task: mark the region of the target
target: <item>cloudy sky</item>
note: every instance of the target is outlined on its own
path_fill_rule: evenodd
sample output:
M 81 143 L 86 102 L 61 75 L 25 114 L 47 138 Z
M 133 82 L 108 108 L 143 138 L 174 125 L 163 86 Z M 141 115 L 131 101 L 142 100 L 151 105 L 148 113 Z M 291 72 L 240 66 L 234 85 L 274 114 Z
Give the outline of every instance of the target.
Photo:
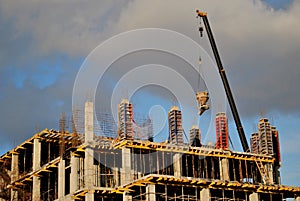
M 70 113 L 72 106 L 72 91 L 77 72 L 88 54 L 102 42 L 115 35 L 127 31 L 140 28 L 164 28 L 178 32 L 198 41 L 198 26 L 194 11 L 199 8 L 208 12 L 210 21 L 220 52 L 248 138 L 255 129 L 255 125 L 262 116 L 269 118 L 279 131 L 283 158 L 282 177 L 282 183 L 290 185 L 300 185 L 300 156 L 300 150 L 298 146 L 300 139 L 298 126 L 300 125 L 300 89 L 300 68 L 299 64 L 300 48 L 300 30 L 298 21 L 300 17 L 300 2 L 295 0 L 229 0 L 225 1 L 211 0 L 194 0 L 178 1 L 170 0 L 158 1 L 139 0 L 65 1 L 43 1 L 28 0 L 24 2 L 14 0 L 10 1 L 0 0 L 0 113 L 1 117 L 0 126 L 0 154 L 4 153 L 43 128 L 57 128 L 59 115 L 64 111 Z M 212 54 L 206 38 L 199 44 Z M 241 149 L 237 137 L 232 137 L 237 150 Z M 229 120 L 230 129 L 234 131 L 234 123 Z M 232 131 L 233 136 L 238 135 Z

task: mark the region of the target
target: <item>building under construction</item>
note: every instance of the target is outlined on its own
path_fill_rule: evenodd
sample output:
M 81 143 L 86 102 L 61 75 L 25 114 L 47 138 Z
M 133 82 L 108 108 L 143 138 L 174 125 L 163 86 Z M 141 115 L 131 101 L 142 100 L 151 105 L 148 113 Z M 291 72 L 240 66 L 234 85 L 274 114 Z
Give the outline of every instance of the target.
M 270 125 L 267 119 L 261 119 L 258 128 L 258 135 L 252 135 L 251 144 L 253 152 L 237 152 L 229 150 L 226 139 L 219 140 L 215 146 L 202 145 L 200 129 L 194 125 L 190 131 L 190 138 L 188 142 L 183 141 L 183 133 L 181 113 L 178 107 L 172 107 L 169 113 L 169 139 L 165 142 L 153 142 L 151 135 L 139 133 L 138 126 L 134 119 L 133 108 L 128 100 L 123 100 L 119 106 L 118 128 L 115 137 L 99 136 L 95 135 L 93 106 L 93 102 L 87 102 L 85 106 L 84 119 L 84 133 L 70 132 L 62 128 L 64 121 L 63 117 L 60 122 L 60 131 L 46 129 L 40 132 L 0 157 L 1 167 L 1 200 L 35 200 L 73 200 L 92 201 L 96 200 L 105 201 L 109 200 L 140 201 L 162 201 L 175 200 L 182 201 L 231 200 L 256 201 L 260 200 L 271 201 L 284 200 L 288 197 L 300 201 L 300 187 L 281 185 L 279 172 L 280 160 L 278 133 L 275 128 Z M 222 113 L 216 117 L 216 121 L 221 121 L 222 127 L 227 128 L 226 114 Z M 221 133 L 216 130 L 216 135 L 218 140 Z M 139 136 L 148 136 L 149 140 L 143 139 Z M 228 133 L 223 135 L 223 139 L 228 137 Z M 269 151 L 265 152 L 267 147 Z
M 114 200 L 133 201 L 255 201 L 277 201 L 291 198 L 300 201 L 300 187 L 281 185 L 279 169 L 281 162 L 278 131 L 267 119 L 263 118 L 259 121 L 258 132 L 252 134 L 250 152 L 245 135 L 217 49 L 208 21 L 206 13 L 197 11 L 198 17 L 203 20 L 213 51 L 237 128 L 244 152 L 237 152 L 230 149 L 228 141 L 228 129 L 226 113 L 219 113 L 216 117 L 216 145 L 203 145 L 199 126 L 191 126 L 189 139 L 184 140 L 185 133 L 182 124 L 182 114 L 179 107 L 173 106 L 168 114 L 169 131 L 168 138 L 165 142 L 154 142 L 152 132 L 151 119 L 138 120 L 133 111 L 133 106 L 129 100 L 122 100 L 118 107 L 118 122 L 113 121 L 109 115 L 101 114 L 99 118 L 94 112 L 93 102 L 86 102 L 84 108 L 84 115 L 80 116 L 75 110 L 72 116 L 72 130 L 67 128 L 67 123 L 64 113 L 60 121 L 60 127 L 58 131 L 45 129 L 0 157 L 0 201 L 8 200 L 15 201 L 21 200 L 46 201 L 54 200 L 65 201 L 73 201 L 77 200 L 86 201 L 110 201 Z M 203 114 L 209 107 L 208 102 L 208 92 L 197 92 L 196 97 L 199 104 L 199 115 Z M 202 36 L 203 27 L 199 27 L 200 36 Z

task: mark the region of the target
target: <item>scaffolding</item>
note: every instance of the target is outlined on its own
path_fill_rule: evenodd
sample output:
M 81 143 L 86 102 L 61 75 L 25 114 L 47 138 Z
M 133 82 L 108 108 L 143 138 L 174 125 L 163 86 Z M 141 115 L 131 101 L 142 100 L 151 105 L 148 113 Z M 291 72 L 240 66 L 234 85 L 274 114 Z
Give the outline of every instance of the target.
M 190 130 L 190 145 L 193 146 L 197 146 L 197 147 L 201 146 L 202 142 L 201 141 L 201 135 L 200 130 L 198 126 L 194 125 Z
M 228 136 L 228 124 L 226 114 L 222 112 L 223 113 L 218 113 L 216 116 L 215 123 L 216 121 L 216 148 L 218 149 L 222 149 L 226 150 L 229 149 Z
M 180 145 L 183 144 L 183 134 L 182 121 L 182 117 L 181 112 L 177 106 L 173 106 L 170 110 L 168 114 L 169 126 L 169 140 L 171 144 L 176 144 Z
M 263 118 L 259 121 L 258 127 L 258 131 L 260 138 L 260 152 L 263 154 L 268 154 L 272 155 L 273 153 L 273 148 L 272 135 L 271 126 L 268 120 L 269 119 Z
M 259 134 L 256 132 L 251 134 L 250 143 L 250 148 L 252 153 L 256 153 L 256 154 L 260 153 L 259 146 L 259 140 L 260 142 L 259 138 Z
M 133 121 L 133 113 L 132 104 L 127 99 L 123 99 L 119 105 L 118 110 L 119 122 L 118 122 L 119 124 L 118 129 L 119 127 L 118 133 L 118 137 L 121 139 L 132 139 L 134 138 Z

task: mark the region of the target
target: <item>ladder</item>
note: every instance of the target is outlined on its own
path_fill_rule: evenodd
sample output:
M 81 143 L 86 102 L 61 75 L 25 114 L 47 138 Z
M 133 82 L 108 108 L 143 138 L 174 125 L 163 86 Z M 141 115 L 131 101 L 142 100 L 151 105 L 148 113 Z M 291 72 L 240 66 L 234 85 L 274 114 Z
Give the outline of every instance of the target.
M 258 160 L 255 160 L 256 163 L 262 178 L 263 183 L 266 184 L 270 184 L 270 179 L 268 175 L 267 169 L 266 168 L 263 164 L 262 161 Z

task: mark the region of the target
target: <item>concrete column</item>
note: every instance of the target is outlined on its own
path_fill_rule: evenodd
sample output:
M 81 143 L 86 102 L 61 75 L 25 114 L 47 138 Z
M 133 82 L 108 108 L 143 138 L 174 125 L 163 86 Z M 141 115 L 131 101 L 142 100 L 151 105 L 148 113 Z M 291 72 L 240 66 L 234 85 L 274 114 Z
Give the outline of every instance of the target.
M 92 191 L 88 191 L 88 192 L 85 196 L 85 201 L 94 201 L 94 192 Z
M 19 159 L 19 155 L 17 154 L 12 154 L 11 167 L 11 180 L 12 182 L 18 179 L 19 173 L 19 162 L 18 164 Z
M 147 185 L 146 188 L 146 201 L 156 201 L 156 197 L 155 192 L 156 192 L 155 187 L 155 185 Z
M 77 187 L 80 185 L 78 184 L 79 178 L 78 172 L 79 170 L 79 158 L 75 156 L 72 153 L 71 158 L 71 163 L 70 161 L 71 166 L 70 181 L 70 194 L 73 194 L 76 190 L 80 189 Z
M 275 174 L 274 177 L 275 175 L 274 182 L 276 184 L 281 184 L 280 168 L 280 166 L 274 166 L 274 170 Z
M 93 142 L 94 138 L 93 139 L 94 133 L 94 127 L 93 129 L 94 123 L 94 115 L 93 110 L 94 110 L 92 102 L 86 102 L 85 105 L 85 143 L 88 144 Z
M 182 155 L 178 153 L 176 153 L 173 157 L 173 162 L 174 176 L 177 177 L 181 177 L 182 175 Z
M 122 150 L 122 160 L 121 177 L 121 185 L 124 185 L 130 182 L 131 180 L 131 154 L 130 149 L 123 147 Z
M 128 195 L 125 194 L 127 193 L 123 193 L 123 201 L 132 201 L 132 196 Z
M 40 139 L 34 139 L 33 148 L 33 171 L 40 169 L 41 159 L 41 144 L 39 140 Z M 37 201 L 39 201 L 41 196 L 40 193 L 40 178 L 37 176 L 33 176 L 33 185 L 32 196 L 32 200 Z
M 210 189 L 207 189 L 205 188 L 201 190 L 200 193 L 200 200 L 203 201 L 210 201 L 211 199 L 210 200 L 211 194 L 210 193 Z
M 252 193 L 251 195 L 250 193 L 249 200 L 250 201 L 259 201 L 259 198 L 258 193 Z
M 93 149 L 89 148 L 86 148 L 85 152 L 84 169 L 84 180 L 85 188 L 89 188 L 89 189 L 93 187 L 94 185 L 94 173 L 95 175 L 94 168 L 94 164 Z
M 220 179 L 223 180 L 228 180 L 228 181 L 230 180 L 229 175 L 229 164 L 228 159 L 224 158 L 220 160 L 220 166 L 219 164 L 220 170 Z
M 12 154 L 11 167 L 11 174 L 10 172 L 11 178 L 11 182 L 13 182 L 17 180 L 19 175 L 19 155 L 17 154 Z M 11 189 L 11 201 L 18 201 L 18 191 L 17 191 L 13 189 Z
M 93 142 L 94 138 L 93 137 L 94 135 L 93 130 L 94 132 L 93 123 L 93 103 L 91 102 L 86 102 L 85 105 L 85 144 L 89 145 L 86 147 L 85 151 L 84 170 L 84 178 L 85 188 L 92 188 L 94 183 L 93 180 L 94 182 L 94 152 L 92 148 L 88 146 L 91 145 Z
M 271 163 L 267 164 L 266 163 L 266 167 L 269 179 L 269 184 L 274 184 L 273 173 L 273 164 L 269 164 Z
M 40 168 L 41 160 L 41 144 L 39 140 L 40 139 L 34 139 L 33 150 L 33 171 L 35 171 L 39 169 Z
M 84 171 L 84 180 L 85 188 L 90 190 L 85 196 L 85 200 L 88 201 L 94 201 L 94 193 L 92 189 L 94 188 L 94 179 L 95 175 L 94 168 L 94 152 L 93 148 L 89 147 L 93 144 L 94 140 L 94 115 L 93 110 L 94 112 L 93 103 L 91 102 L 86 102 L 85 105 L 85 145 L 86 143 L 87 147 L 85 150 Z
M 113 170 L 115 185 L 115 187 L 120 186 L 119 181 L 119 171 L 118 173 L 119 169 L 116 167 L 115 167 L 111 169 L 113 169 Z
M 58 165 L 58 198 L 60 199 L 64 197 L 65 195 L 65 160 L 63 160 L 61 159 Z
M 84 187 L 84 172 L 85 174 L 84 167 L 84 160 L 85 162 L 84 158 L 80 157 L 82 158 L 79 158 L 79 189 L 83 189 Z

